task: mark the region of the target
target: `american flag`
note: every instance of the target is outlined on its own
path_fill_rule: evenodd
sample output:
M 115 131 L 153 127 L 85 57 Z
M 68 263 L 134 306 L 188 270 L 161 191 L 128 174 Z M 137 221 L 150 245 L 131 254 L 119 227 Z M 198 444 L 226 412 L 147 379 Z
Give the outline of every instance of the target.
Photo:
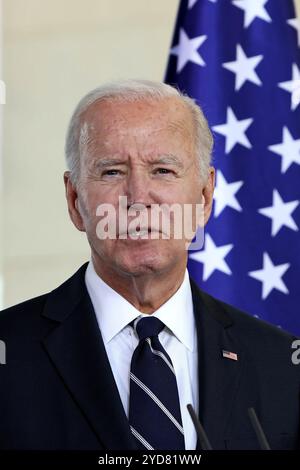
M 166 82 L 177 86 L 200 104 L 206 115 L 215 137 L 213 157 L 216 170 L 216 185 L 212 215 L 206 228 L 203 249 L 189 253 L 189 272 L 202 288 L 213 295 L 254 315 L 289 331 L 300 334 L 300 88 L 300 26 L 292 0 L 181 0 L 166 75 Z
M 226 358 L 237 361 L 238 359 L 238 355 L 236 353 L 225 350 L 222 350 L 222 355 L 225 359 Z

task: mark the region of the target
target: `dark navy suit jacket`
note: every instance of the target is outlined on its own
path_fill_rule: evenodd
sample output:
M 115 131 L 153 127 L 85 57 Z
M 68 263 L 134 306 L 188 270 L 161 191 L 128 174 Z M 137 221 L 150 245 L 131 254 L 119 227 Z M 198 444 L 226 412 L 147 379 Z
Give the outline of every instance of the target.
M 135 446 L 108 360 L 93 308 L 85 286 L 84 278 L 85 264 L 70 279 L 53 291 L 0 312 L 0 339 L 6 342 L 6 364 L 0 366 L 0 449 L 112 449 L 134 449 Z M 293 337 L 277 328 L 260 321 L 225 304 L 204 293 L 191 281 L 198 340 L 199 398 L 199 416 L 214 449 L 258 449 L 259 445 L 250 424 L 247 413 L 249 407 L 255 408 L 272 449 L 297 449 L 299 437 L 299 408 L 300 366 L 293 365 L 291 359 Z M 223 357 L 222 350 L 237 353 L 238 361 Z

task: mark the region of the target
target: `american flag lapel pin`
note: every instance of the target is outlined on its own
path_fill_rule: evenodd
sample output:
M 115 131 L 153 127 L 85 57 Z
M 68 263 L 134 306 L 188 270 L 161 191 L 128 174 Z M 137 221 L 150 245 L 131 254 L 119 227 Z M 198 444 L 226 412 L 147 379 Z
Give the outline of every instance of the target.
M 230 359 L 236 361 L 238 360 L 238 355 L 235 353 L 230 351 L 224 350 L 222 350 L 222 356 L 225 358 Z

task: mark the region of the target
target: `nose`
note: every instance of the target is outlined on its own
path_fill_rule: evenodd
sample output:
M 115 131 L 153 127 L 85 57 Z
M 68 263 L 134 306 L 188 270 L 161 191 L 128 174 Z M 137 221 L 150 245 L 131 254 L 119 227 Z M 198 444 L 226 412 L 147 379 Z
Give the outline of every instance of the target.
M 150 205 L 149 182 L 145 174 L 140 171 L 131 171 L 127 179 L 126 183 L 125 194 L 127 197 L 128 202 L 128 206 L 135 204 L 142 204 L 147 207 Z

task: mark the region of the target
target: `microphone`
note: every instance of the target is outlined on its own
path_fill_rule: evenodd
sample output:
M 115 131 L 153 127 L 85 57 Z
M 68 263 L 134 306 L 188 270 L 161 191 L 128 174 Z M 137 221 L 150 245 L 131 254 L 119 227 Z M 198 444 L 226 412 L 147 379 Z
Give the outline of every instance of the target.
M 191 404 L 187 404 L 187 408 L 192 420 L 197 433 L 197 436 L 199 440 L 201 447 L 202 450 L 212 450 L 212 447 L 210 443 L 203 427 L 195 412 L 195 411 Z
M 255 410 L 252 407 L 248 409 L 248 413 L 251 423 L 256 435 L 260 445 L 262 451 L 263 450 L 271 450 L 271 449 L 268 442 L 264 432 L 256 414 Z
M 188 403 L 187 408 L 192 420 L 197 433 L 197 436 L 199 440 L 202 450 L 213 450 L 209 440 L 205 431 L 192 405 Z M 254 430 L 260 446 L 261 450 L 271 450 L 269 443 L 263 430 L 260 422 L 253 407 L 248 409 L 248 415 L 252 426 Z

